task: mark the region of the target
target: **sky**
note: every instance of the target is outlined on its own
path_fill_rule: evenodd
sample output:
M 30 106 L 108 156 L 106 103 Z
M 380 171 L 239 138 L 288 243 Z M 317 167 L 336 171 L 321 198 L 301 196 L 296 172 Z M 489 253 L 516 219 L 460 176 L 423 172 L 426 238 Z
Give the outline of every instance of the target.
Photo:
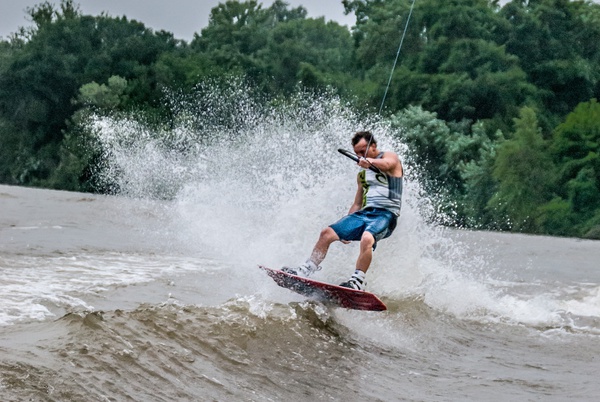
M 195 32 L 199 32 L 207 25 L 211 9 L 226 0 L 75 0 L 83 14 L 92 15 L 99 15 L 104 12 L 113 17 L 120 17 L 124 15 L 129 19 L 133 19 L 142 22 L 146 26 L 156 31 L 163 30 L 173 33 L 176 38 L 191 41 Z M 16 32 L 19 27 L 26 27 L 31 25 L 25 10 L 36 5 L 44 2 L 44 0 L 0 0 L 0 37 L 7 39 L 10 34 Z M 302 5 L 307 11 L 310 18 L 325 17 L 326 21 L 333 20 L 343 25 L 350 27 L 355 23 L 354 15 L 344 16 L 344 8 L 341 0 L 284 0 L 289 4 L 289 8 L 295 8 Z M 263 4 L 263 8 L 269 7 L 274 0 L 258 1 Z M 61 0 L 47 0 L 52 4 L 59 5 Z
M 74 0 L 80 7 L 81 12 L 88 15 L 99 15 L 104 12 L 113 17 L 120 17 L 124 15 L 129 19 L 136 19 L 155 31 L 164 30 L 173 33 L 176 38 L 191 41 L 195 32 L 199 32 L 207 25 L 211 9 L 226 0 Z M 0 0 L 0 37 L 6 39 L 20 27 L 30 26 L 25 10 L 42 3 L 46 0 Z M 355 24 L 355 15 L 344 15 L 344 8 L 341 0 L 285 0 L 291 9 L 302 5 L 308 11 L 308 16 L 313 18 L 324 17 L 327 21 L 332 20 L 349 27 Z M 274 0 L 258 0 L 263 4 L 263 8 L 269 7 Z M 59 5 L 61 0 L 47 0 L 52 4 Z M 509 1 L 501 0 L 500 5 Z M 598 4 L 600 0 L 592 0 Z

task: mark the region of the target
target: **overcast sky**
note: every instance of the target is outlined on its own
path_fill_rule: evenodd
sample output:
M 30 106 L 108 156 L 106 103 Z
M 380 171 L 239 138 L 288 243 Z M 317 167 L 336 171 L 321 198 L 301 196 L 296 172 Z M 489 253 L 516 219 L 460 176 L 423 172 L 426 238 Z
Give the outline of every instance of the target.
M 129 19 L 135 19 L 155 30 L 165 30 L 173 33 L 176 38 L 190 41 L 194 33 L 198 32 L 207 25 L 211 9 L 225 0 L 74 0 L 80 7 L 82 13 L 90 15 L 98 15 L 103 11 L 114 17 L 119 17 L 124 15 Z M 11 33 L 15 33 L 19 27 L 31 25 L 25 12 L 26 8 L 41 4 L 45 0 L 0 0 L 0 37 L 6 39 Z M 352 26 L 355 20 L 353 15 L 345 16 L 341 0 L 285 0 L 291 9 L 302 5 L 307 9 L 309 17 L 317 18 L 323 16 L 328 20 L 333 20 L 343 25 Z M 263 4 L 263 8 L 269 7 L 274 0 L 258 1 Z M 59 5 L 61 0 L 48 0 L 52 4 Z
M 165 30 L 173 33 L 176 38 L 191 41 L 194 33 L 199 32 L 208 24 L 208 19 L 211 9 L 225 0 L 74 0 L 84 14 L 95 15 L 105 12 L 114 17 L 126 16 L 130 19 L 138 20 L 154 30 Z M 30 25 L 25 12 L 26 8 L 41 4 L 45 0 L 0 0 L 0 37 L 6 39 L 11 33 L 15 33 L 19 27 Z M 323 16 L 328 20 L 333 20 L 343 25 L 350 27 L 356 22 L 354 15 L 344 15 L 342 0 L 285 0 L 292 9 L 301 5 L 307 9 L 309 17 L 317 18 Z M 274 0 L 258 0 L 265 8 L 270 6 Z M 52 4 L 59 5 L 61 0 L 48 0 Z M 501 0 L 500 5 L 509 1 Z M 598 4 L 600 0 L 592 0 Z

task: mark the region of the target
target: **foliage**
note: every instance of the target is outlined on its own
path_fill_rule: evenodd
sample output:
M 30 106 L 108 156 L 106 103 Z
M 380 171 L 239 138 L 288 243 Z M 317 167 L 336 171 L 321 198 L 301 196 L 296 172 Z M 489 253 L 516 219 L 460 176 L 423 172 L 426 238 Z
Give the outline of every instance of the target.
M 542 91 L 544 95 L 540 99 L 543 103 L 546 113 L 564 116 L 578 104 L 598 95 L 598 80 L 600 76 L 600 44 L 596 39 L 600 33 L 600 6 L 589 2 L 562 0 L 512 1 L 503 8 L 500 13 L 511 26 L 506 44 L 506 50 L 519 58 L 522 67 L 529 77 L 529 81 Z
M 519 109 L 529 98 L 538 96 L 535 87 L 527 82 L 527 76 L 520 66 L 518 58 L 507 52 L 502 43 L 510 27 L 486 0 L 478 0 L 445 2 L 443 6 L 436 0 L 422 0 L 417 2 L 402 50 L 402 65 L 394 74 L 388 107 L 395 111 L 411 104 L 418 104 L 429 110 L 435 111 L 441 119 L 449 121 L 496 119 L 500 121 L 497 125 L 507 127 Z M 406 25 L 410 7 L 407 1 L 380 2 L 376 1 L 345 1 L 346 9 L 356 11 L 360 15 L 353 33 L 357 44 L 357 58 L 359 63 L 366 70 L 378 71 L 391 65 L 400 36 Z M 374 93 L 372 101 L 377 99 Z
M 78 102 L 85 105 L 108 109 L 116 109 L 120 104 L 124 103 L 128 98 L 123 94 L 127 87 L 127 80 L 118 76 L 113 76 L 108 79 L 108 85 L 104 84 L 97 84 L 94 80 L 90 83 L 83 85 L 79 90 Z
M 536 231 L 535 220 L 538 214 L 538 206 L 548 201 L 550 194 L 550 172 L 552 167 L 546 144 L 542 137 L 535 112 L 532 108 L 525 107 L 521 110 L 519 118 L 515 119 L 515 131 L 513 137 L 499 145 L 492 175 L 498 183 L 497 191 L 487 204 L 493 209 L 500 219 L 505 218 L 508 228 L 530 232 Z
M 323 18 L 313 19 L 306 19 L 306 10 L 302 7 L 289 10 L 282 1 L 275 1 L 271 7 L 265 10 L 255 1 L 241 3 L 234 1 L 229 1 L 214 8 L 211 14 L 208 27 L 202 30 L 200 35 L 196 34 L 191 44 L 192 48 L 206 55 L 221 69 L 241 74 L 254 81 L 255 85 L 268 91 L 290 93 L 295 89 L 299 81 L 310 87 L 323 89 L 328 85 L 342 81 L 352 62 L 352 43 L 349 33 L 344 27 L 332 22 L 326 23 Z
M 600 107 L 596 101 L 600 94 L 600 5 L 587 1 L 549 0 L 512 0 L 501 6 L 497 0 L 342 0 L 345 10 L 357 17 L 351 30 L 323 18 L 308 18 L 305 7 L 292 8 L 281 0 L 266 8 L 256 0 L 226 0 L 212 9 L 208 24 L 189 43 L 175 39 L 170 32 L 155 31 L 125 17 L 83 15 L 73 0 L 63 0 L 56 6 L 46 1 L 26 10 L 34 27 L 20 29 L 7 40 L 0 41 L 0 182 L 85 191 L 107 191 L 94 182 L 94 168 L 102 156 L 93 137 L 80 126 L 92 112 L 106 114 L 134 111 L 161 126 L 181 117 L 164 94 L 193 92 L 211 80 L 242 79 L 254 90 L 273 100 L 300 89 L 336 93 L 365 113 L 378 110 L 397 54 L 400 60 L 394 70 L 383 111 L 406 145 L 409 170 L 432 198 L 443 224 L 600 238 Z M 195 109 L 203 114 L 205 102 L 199 98 Z M 406 27 L 406 33 L 401 50 L 397 47 Z M 237 117 L 223 115 L 224 123 Z
M 392 127 L 397 128 L 400 138 L 408 146 L 407 164 L 413 167 L 413 174 L 424 186 L 425 194 L 437 194 L 432 200 L 437 211 L 443 211 L 442 218 L 443 222 L 474 227 L 481 227 L 488 224 L 485 210 L 487 201 L 495 189 L 495 183 L 491 177 L 492 164 L 496 153 L 496 145 L 502 134 L 498 131 L 491 139 L 486 133 L 481 123 L 470 127 L 466 123 L 450 125 L 437 117 L 435 113 L 428 112 L 419 107 L 409 107 L 391 117 Z
M 600 209 L 600 105 L 595 99 L 577 106 L 574 111 L 567 116 L 564 122 L 558 125 L 554 131 L 551 153 L 557 167 L 555 174 L 556 182 L 555 192 L 557 196 L 552 204 L 543 206 L 547 209 L 556 204 L 560 204 L 571 225 L 565 228 L 556 225 L 562 224 L 548 214 L 544 216 L 544 230 L 553 234 L 587 235 L 591 237 L 597 237 L 600 223 L 598 216 Z

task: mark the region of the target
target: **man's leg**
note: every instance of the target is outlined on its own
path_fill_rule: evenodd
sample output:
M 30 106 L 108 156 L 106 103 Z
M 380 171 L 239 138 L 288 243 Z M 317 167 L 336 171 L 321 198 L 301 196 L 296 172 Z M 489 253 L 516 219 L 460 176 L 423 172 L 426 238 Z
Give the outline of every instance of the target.
M 359 256 L 356 263 L 356 269 L 366 273 L 370 266 L 372 260 L 373 250 L 373 246 L 375 242 L 374 236 L 369 232 L 365 231 L 361 236 L 360 245 L 360 249 Z
M 348 281 L 341 283 L 340 286 L 358 290 L 364 290 L 366 286 L 366 281 L 365 276 L 366 272 L 369 268 L 372 259 L 373 247 L 375 240 L 374 236 L 370 232 L 364 231 L 360 240 L 360 252 L 356 264 L 356 269 Z
M 324 260 L 327 254 L 330 245 L 340 239 L 336 233 L 331 227 L 327 227 L 321 231 L 318 241 L 315 245 L 310 257 L 310 259 L 317 267 Z

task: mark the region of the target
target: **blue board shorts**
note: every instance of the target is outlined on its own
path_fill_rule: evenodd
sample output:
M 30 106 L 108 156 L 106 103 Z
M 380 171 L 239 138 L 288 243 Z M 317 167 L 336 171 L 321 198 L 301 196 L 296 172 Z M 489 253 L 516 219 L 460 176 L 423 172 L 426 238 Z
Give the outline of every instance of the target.
M 359 241 L 366 230 L 376 239 L 372 249 L 376 249 L 377 241 L 389 237 L 393 232 L 397 223 L 397 217 L 391 212 L 385 209 L 377 208 L 366 208 L 355 212 L 342 218 L 338 221 L 330 226 L 342 241 Z

